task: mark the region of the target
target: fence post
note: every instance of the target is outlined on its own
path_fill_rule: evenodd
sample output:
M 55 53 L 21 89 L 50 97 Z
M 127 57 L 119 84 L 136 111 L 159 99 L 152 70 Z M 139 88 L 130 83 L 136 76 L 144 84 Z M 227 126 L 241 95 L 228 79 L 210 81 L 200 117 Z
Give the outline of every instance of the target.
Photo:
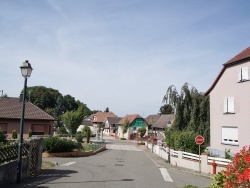
M 204 152 L 202 153 L 201 154 L 201 172 L 206 173 L 210 173 L 210 169 L 211 171 L 210 166 L 209 164 L 208 166 L 208 154 Z
M 41 170 L 42 163 L 42 159 L 43 145 L 43 138 L 40 138 L 38 141 L 38 153 L 37 157 L 38 157 L 37 162 L 37 166 L 36 169 L 37 167 L 37 172 L 40 172 Z
M 27 174 L 28 178 L 30 175 L 31 167 L 32 159 L 32 155 L 33 143 L 32 145 L 33 140 L 30 140 L 29 143 L 29 147 L 28 162 Z

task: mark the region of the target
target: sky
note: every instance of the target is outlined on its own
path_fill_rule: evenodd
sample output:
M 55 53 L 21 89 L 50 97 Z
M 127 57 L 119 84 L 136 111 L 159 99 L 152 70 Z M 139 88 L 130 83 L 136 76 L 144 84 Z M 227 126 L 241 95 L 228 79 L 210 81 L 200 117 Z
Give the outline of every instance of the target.
M 84 103 L 92 110 L 100 110 L 104 111 L 107 107 L 118 116 L 122 117 L 128 114 L 138 114 L 145 117 L 151 114 L 157 114 L 163 104 L 162 100 L 169 86 L 174 85 L 179 91 L 186 81 L 200 92 L 206 92 L 222 69 L 223 64 L 250 45 L 250 0 L 244 0 L 118 0 L 4 0 L 0 0 L 0 89 L 10 97 L 18 97 L 23 88 L 24 80 L 21 74 L 20 67 L 25 60 L 29 60 L 33 70 L 32 74 L 28 81 L 28 87 L 35 86 L 43 86 L 55 89 L 64 95 L 68 94 Z

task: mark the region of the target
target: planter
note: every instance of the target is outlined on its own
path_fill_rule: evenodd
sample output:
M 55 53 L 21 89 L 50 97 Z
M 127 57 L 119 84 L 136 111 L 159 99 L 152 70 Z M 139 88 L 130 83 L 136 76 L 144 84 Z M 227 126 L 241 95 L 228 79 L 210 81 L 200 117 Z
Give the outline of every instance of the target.
M 90 156 L 102 151 L 106 150 L 106 147 L 102 147 L 102 148 L 97 149 L 99 150 L 93 151 L 91 150 L 86 152 L 80 151 L 66 152 L 54 153 L 50 153 L 46 152 L 42 153 L 42 157 L 44 158 L 51 157 L 81 157 Z

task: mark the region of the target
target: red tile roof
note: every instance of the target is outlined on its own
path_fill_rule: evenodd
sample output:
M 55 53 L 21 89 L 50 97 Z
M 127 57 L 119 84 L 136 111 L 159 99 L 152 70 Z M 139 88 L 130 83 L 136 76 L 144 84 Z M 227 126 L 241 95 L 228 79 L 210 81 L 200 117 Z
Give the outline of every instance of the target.
M 22 103 L 19 98 L 5 97 L 0 97 L 0 118 L 9 119 L 21 119 L 21 113 Z M 25 102 L 25 119 L 40 120 L 48 120 L 53 121 L 56 119 L 51 116 L 33 104 L 29 102 Z
M 97 113 L 93 115 L 93 121 L 91 122 L 96 123 L 103 123 L 105 119 L 105 118 L 110 117 L 118 117 L 112 112 L 97 112 Z M 96 121 L 94 117 L 96 116 Z
M 223 65 L 225 66 L 232 63 L 236 63 L 245 59 L 250 58 L 250 46 L 235 56 L 227 62 Z
M 127 115 L 118 122 L 117 124 L 122 125 L 124 124 L 126 119 L 130 122 L 130 124 L 137 118 L 142 118 L 143 119 L 140 115 L 136 114 L 132 114 L 134 115 Z

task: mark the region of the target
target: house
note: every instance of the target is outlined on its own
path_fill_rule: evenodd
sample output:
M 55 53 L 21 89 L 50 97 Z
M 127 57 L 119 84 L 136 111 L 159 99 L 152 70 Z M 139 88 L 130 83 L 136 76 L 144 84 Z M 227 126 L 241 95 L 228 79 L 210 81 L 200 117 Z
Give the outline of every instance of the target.
M 24 138 L 28 138 L 28 133 L 30 128 L 32 131 L 32 135 L 43 135 L 48 136 L 53 135 L 53 125 L 55 120 L 56 119 L 51 116 L 33 104 L 29 102 L 25 102 L 25 114 L 24 118 L 23 135 Z M 13 129 L 17 131 L 18 135 L 20 134 L 20 122 L 21 116 L 22 102 L 20 98 L 6 97 L 0 97 L 0 128 L 6 133 L 8 137 L 6 138 L 11 138 Z
M 106 119 L 105 117 L 104 124 L 105 124 L 104 131 L 103 133 L 107 135 L 114 136 L 116 136 L 116 132 L 117 128 L 116 129 L 117 125 L 116 127 L 117 123 L 123 118 L 115 117 L 107 117 Z
M 137 114 L 132 114 L 134 115 L 127 115 L 123 118 L 117 123 L 118 128 L 118 132 L 117 136 L 121 138 L 131 139 L 135 139 L 134 138 L 137 133 L 138 128 L 140 128 L 144 126 L 148 126 L 148 125 L 145 119 L 141 117 L 141 116 Z M 123 130 L 122 126 L 124 125 L 127 120 L 129 123 L 128 129 L 126 133 L 123 134 Z
M 152 125 L 157 122 L 160 117 L 160 114 L 152 114 L 154 115 L 150 115 L 146 117 L 146 120 L 148 124 L 148 134 L 152 136 L 153 134 L 153 130 Z
M 110 117 L 118 117 L 112 112 L 98 112 L 96 113 L 91 115 L 93 125 L 94 129 L 94 132 L 96 132 L 98 128 L 99 127 L 103 125 L 104 123 L 105 118 Z
M 167 123 L 168 124 L 170 122 L 172 124 L 174 120 L 174 114 L 162 114 L 158 120 L 152 125 L 152 129 L 154 134 L 157 138 L 157 139 L 161 140 L 165 140 L 165 134 L 164 134 L 166 129 L 168 129 Z
M 250 114 L 249 116 L 250 99 L 249 95 L 250 91 L 249 73 L 250 61 L 250 46 L 224 64 L 222 69 L 217 77 L 211 86 L 205 94 L 210 96 L 210 149 L 213 154 L 224 155 L 225 150 L 229 150 L 233 153 L 239 152 L 243 146 L 250 145 L 250 135 L 249 137 L 250 129 Z

